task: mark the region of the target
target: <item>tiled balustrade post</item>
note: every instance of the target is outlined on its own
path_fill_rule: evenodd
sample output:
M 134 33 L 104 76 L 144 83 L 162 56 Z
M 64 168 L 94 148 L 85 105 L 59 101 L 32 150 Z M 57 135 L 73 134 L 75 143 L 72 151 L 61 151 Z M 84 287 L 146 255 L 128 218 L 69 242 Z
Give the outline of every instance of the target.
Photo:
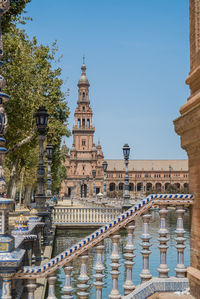
M 48 275 L 47 278 L 49 287 L 48 290 L 48 295 L 47 299 L 57 299 L 55 293 L 55 286 L 57 278 L 56 274 L 54 271 L 53 273 Z
M 159 234 L 158 242 L 159 240 L 160 244 L 159 246 L 158 246 L 160 250 L 160 265 L 158 269 L 159 275 L 159 277 L 163 278 L 167 278 L 168 276 L 169 269 L 166 262 L 167 252 L 168 247 L 167 243 L 169 240 L 168 236 L 167 238 L 168 232 L 168 231 L 166 227 L 166 219 L 168 211 L 166 206 L 165 205 L 161 205 L 159 209 L 160 221 L 160 228 L 158 232 Z
M 87 274 L 87 267 L 88 257 L 88 253 L 86 250 L 80 257 L 81 263 L 80 274 L 78 278 L 78 279 L 80 282 L 80 284 L 78 284 L 79 291 L 78 294 L 80 298 L 81 299 L 86 299 L 88 298 L 89 294 L 87 291 L 87 290 L 89 286 L 87 283 L 87 282 L 89 279 L 88 275 Z
M 62 289 L 62 290 L 64 294 L 61 298 L 64 299 L 73 299 L 73 295 L 71 294 L 73 290 L 72 286 L 71 285 L 71 273 L 73 269 L 72 262 L 69 262 L 68 264 L 63 267 L 65 274 L 65 283 L 63 288 Z
M 28 279 L 26 282 L 26 286 L 28 293 L 28 299 L 34 299 L 35 297 L 34 298 L 34 293 L 36 289 L 37 285 L 36 283 L 36 279 Z
M 123 284 L 124 290 L 124 295 L 127 295 L 132 292 L 135 288 L 135 287 L 132 280 L 132 269 L 134 264 L 133 259 L 136 256 L 133 254 L 134 250 L 134 246 L 133 241 L 135 226 L 135 222 L 134 220 L 129 223 L 128 223 L 126 227 L 127 233 L 127 242 L 125 248 L 125 252 L 124 257 L 126 261 L 124 262 L 126 270 L 126 279 L 124 285 Z
M 112 269 L 110 272 L 110 273 L 112 277 L 112 288 L 109 298 L 114 299 L 120 299 L 121 297 L 120 293 L 119 295 L 118 284 L 118 277 L 120 273 L 118 270 L 119 266 L 120 268 L 119 260 L 120 258 L 119 253 L 119 249 L 118 245 L 120 237 L 119 232 L 115 232 L 111 237 L 112 243 L 112 252 L 110 258 L 112 262 L 110 265 Z
M 96 287 L 96 299 L 102 299 L 102 289 L 104 284 L 103 281 L 103 276 L 104 278 L 103 272 L 105 268 L 103 264 L 103 251 L 105 247 L 103 241 L 102 242 L 98 244 L 95 248 L 96 252 L 96 264 L 94 268 L 94 269 L 96 272 L 96 274 L 92 275 L 96 278 L 96 282 L 95 280 L 94 284 Z
M 142 248 L 141 255 L 142 253 L 143 261 L 143 268 L 141 274 L 140 273 L 141 281 L 142 283 L 151 279 L 152 277 L 152 276 L 149 270 L 149 256 L 151 253 L 151 251 L 149 249 L 151 245 L 150 242 L 151 237 L 149 233 L 149 223 L 151 216 L 148 212 L 142 216 L 143 222 L 143 233 L 141 237 L 142 241 L 142 245 L 141 243 Z
M 185 232 L 183 224 L 183 219 L 185 211 L 184 206 L 180 205 L 181 206 L 177 206 L 176 210 L 177 218 L 177 227 L 175 232 L 176 234 L 176 240 L 175 238 L 177 245 L 176 243 L 177 253 L 177 265 L 175 269 L 176 273 L 176 277 L 180 278 L 184 278 L 186 276 L 186 272 L 187 272 L 186 268 L 184 265 L 184 250 L 186 246 L 185 247 L 184 243 L 186 239 L 184 237 Z

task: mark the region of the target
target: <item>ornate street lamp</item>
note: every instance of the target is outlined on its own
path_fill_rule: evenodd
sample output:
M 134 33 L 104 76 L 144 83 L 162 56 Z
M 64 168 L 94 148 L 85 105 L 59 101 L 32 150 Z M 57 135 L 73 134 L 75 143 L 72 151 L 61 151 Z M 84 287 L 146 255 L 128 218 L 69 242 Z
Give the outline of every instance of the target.
M 95 198 L 96 197 L 95 186 L 96 170 L 92 170 L 93 182 L 93 198 Z
M 52 194 L 51 189 L 51 168 L 53 153 L 53 147 L 51 143 L 48 143 L 46 147 L 46 153 L 48 166 L 47 171 L 47 197 L 48 195 L 51 199 Z
M 124 194 L 124 198 L 125 204 L 129 204 L 130 195 L 129 192 L 129 182 L 128 167 L 130 151 L 130 148 L 128 144 L 125 144 L 123 147 L 123 152 L 125 164 L 125 176 L 124 183 L 125 187 Z
M 37 180 L 37 193 L 35 198 L 36 200 L 36 207 L 40 212 L 44 211 L 46 197 L 45 196 L 45 176 L 44 155 L 44 142 L 46 135 L 46 131 L 48 118 L 48 114 L 46 108 L 42 106 L 42 107 L 39 108 L 35 114 L 38 134 L 39 146 L 39 159 L 38 163 Z
M 86 176 L 87 186 L 87 199 L 89 196 L 89 176 Z
M 104 198 L 108 197 L 107 196 L 106 186 L 106 182 L 107 168 L 108 164 L 105 160 L 102 164 L 103 169 L 104 173 Z

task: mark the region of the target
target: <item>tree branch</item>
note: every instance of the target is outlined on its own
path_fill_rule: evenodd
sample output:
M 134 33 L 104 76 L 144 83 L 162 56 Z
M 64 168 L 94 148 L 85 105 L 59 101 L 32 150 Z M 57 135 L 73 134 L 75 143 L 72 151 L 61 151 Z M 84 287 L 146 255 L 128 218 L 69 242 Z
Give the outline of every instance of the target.
M 33 129 L 31 132 L 31 134 L 19 142 L 6 152 L 8 153 L 12 153 L 13 152 L 20 147 L 32 140 L 32 138 L 35 136 L 36 130 L 37 129 Z

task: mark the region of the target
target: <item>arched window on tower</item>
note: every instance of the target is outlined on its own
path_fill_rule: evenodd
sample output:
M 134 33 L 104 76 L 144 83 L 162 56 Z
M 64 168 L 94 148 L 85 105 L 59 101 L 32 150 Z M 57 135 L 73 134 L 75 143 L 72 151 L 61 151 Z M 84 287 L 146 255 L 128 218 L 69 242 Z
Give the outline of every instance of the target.
M 85 99 L 85 92 L 83 92 L 82 95 L 82 101 L 86 100 Z
M 90 126 L 90 121 L 91 120 L 87 119 L 87 128 L 91 127 Z
M 80 119 L 78 119 L 77 126 L 78 124 L 78 128 L 80 128 Z
M 82 119 L 82 127 L 85 128 L 85 119 Z

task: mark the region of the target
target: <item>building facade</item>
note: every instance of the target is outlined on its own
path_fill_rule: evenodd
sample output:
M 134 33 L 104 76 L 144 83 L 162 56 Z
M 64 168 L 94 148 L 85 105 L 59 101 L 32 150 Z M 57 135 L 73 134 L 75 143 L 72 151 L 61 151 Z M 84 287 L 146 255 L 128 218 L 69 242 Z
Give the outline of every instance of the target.
M 95 184 L 95 194 L 103 193 L 104 187 L 104 174 L 102 166 L 104 159 L 102 148 L 99 141 L 97 145 L 94 142 L 94 137 L 95 129 L 92 120 L 93 112 L 90 106 L 89 93 L 89 88 L 90 84 L 86 75 L 86 67 L 84 63 L 81 68 L 82 72 L 78 84 L 78 96 L 77 107 L 74 114 L 75 122 L 72 132 L 73 134 L 73 144 L 69 154 L 65 154 L 65 163 L 67 178 L 62 184 L 61 197 L 92 197 Z M 129 160 L 129 189 L 132 197 L 151 192 L 168 192 L 169 186 L 173 186 L 178 191 L 188 190 L 188 160 Z M 125 172 L 124 160 L 106 160 L 108 164 L 106 182 L 107 194 L 111 197 L 123 197 Z M 92 173 L 95 169 L 96 176 L 94 180 Z

